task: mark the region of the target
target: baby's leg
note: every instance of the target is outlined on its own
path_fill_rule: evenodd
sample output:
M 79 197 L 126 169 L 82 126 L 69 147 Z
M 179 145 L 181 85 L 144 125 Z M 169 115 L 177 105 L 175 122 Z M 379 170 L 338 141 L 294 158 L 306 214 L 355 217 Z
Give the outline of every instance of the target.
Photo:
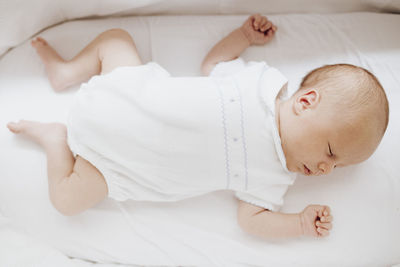
M 17 123 L 10 122 L 7 126 L 12 132 L 18 134 L 22 134 L 34 141 L 44 148 L 47 156 L 47 166 L 49 190 L 50 199 L 56 209 L 64 215 L 73 215 L 85 210 L 93 206 L 102 200 L 107 196 L 108 192 L 107 186 L 103 176 L 94 166 L 84 159 L 78 156 L 75 160 L 67 144 L 67 133 L 65 125 L 58 123 L 42 123 L 23 120 Z
M 103 32 L 90 43 L 77 55 L 73 59 L 68 61 L 63 59 L 44 39 L 39 37 L 31 42 L 32 46 L 36 49 L 45 66 L 48 77 L 52 86 L 56 91 L 60 91 L 66 88 L 86 81 L 91 77 L 95 75 L 107 73 L 120 66 L 133 66 L 142 64 L 141 60 L 133 40 L 127 32 L 121 29 L 114 29 Z

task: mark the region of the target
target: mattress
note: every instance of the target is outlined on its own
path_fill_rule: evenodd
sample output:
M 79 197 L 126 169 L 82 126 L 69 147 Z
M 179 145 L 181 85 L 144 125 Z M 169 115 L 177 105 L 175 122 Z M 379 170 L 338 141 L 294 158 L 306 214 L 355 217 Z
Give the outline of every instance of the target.
M 325 64 L 342 63 L 356 64 L 372 71 L 379 79 L 386 90 L 390 107 L 390 119 L 387 131 L 375 154 L 362 164 L 338 169 L 326 176 L 312 177 L 299 176 L 287 193 L 282 211 L 290 213 L 299 212 L 308 204 L 325 204 L 330 206 L 334 217 L 332 234 L 325 239 L 301 238 L 289 240 L 263 240 L 244 233 L 239 227 L 236 220 L 237 199 L 232 191 L 219 191 L 184 201 L 169 203 L 145 202 L 118 202 L 108 199 L 84 213 L 71 217 L 62 216 L 51 206 L 48 196 L 45 153 L 38 146 L 9 132 L 6 127 L 7 122 L 22 119 L 65 122 L 71 102 L 78 87 L 57 94 L 51 88 L 40 60 L 28 40 L 5 54 L 0 60 L 0 126 L 0 163 L 0 213 L 12 226 L 32 240 L 60 253 L 67 260 L 98 265 L 212 266 L 386 266 L 400 263 L 400 157 L 396 155 L 400 148 L 400 61 L 400 15 L 362 12 L 337 14 L 293 14 L 268 16 L 279 28 L 275 39 L 267 45 L 250 47 L 241 56 L 246 60 L 262 60 L 277 68 L 289 78 L 289 90 L 294 91 L 307 71 Z M 201 61 L 212 46 L 247 18 L 243 15 L 218 16 L 145 16 L 71 21 L 49 28 L 40 34 L 66 59 L 71 58 L 98 34 L 108 29 L 118 27 L 127 30 L 133 37 L 144 62 L 155 61 L 175 76 L 199 76 Z M 27 250 L 12 253 L 13 246 L 0 243 L 0 267 L 13 262 L 11 255 L 23 256 Z M 3 242 L 14 235 L 0 232 Z

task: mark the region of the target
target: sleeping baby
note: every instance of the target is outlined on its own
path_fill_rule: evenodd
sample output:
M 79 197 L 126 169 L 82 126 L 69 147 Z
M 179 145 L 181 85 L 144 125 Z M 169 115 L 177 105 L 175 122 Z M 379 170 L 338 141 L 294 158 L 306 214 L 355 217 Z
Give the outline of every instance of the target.
M 334 168 L 360 163 L 370 157 L 382 139 L 388 123 L 388 103 L 384 90 L 375 76 L 363 68 L 347 64 L 327 65 L 313 70 L 305 76 L 298 90 L 291 97 L 287 93 L 287 79 L 276 69 L 263 62 L 244 62 L 239 56 L 248 46 L 265 44 L 274 38 L 278 27 L 263 16 L 257 14 L 249 17 L 242 26 L 233 31 L 214 46 L 205 58 L 201 68 L 206 77 L 173 77 L 155 61 L 143 65 L 132 37 L 124 30 L 114 29 L 101 33 L 70 61 L 65 60 L 40 36 L 31 42 L 44 64 L 52 86 L 57 92 L 83 82 L 73 101 L 66 125 L 58 123 L 43 123 L 23 120 L 6 125 L 13 133 L 25 135 L 43 147 L 47 156 L 48 179 L 50 200 L 58 211 L 66 215 L 73 215 L 92 207 L 108 196 L 118 201 L 132 200 L 149 201 L 176 201 L 218 190 L 233 190 L 238 200 L 238 223 L 245 232 L 267 239 L 306 236 L 326 237 L 333 226 L 330 207 L 322 205 L 310 205 L 298 214 L 286 214 L 279 212 L 287 187 L 293 184 L 297 173 L 305 175 L 321 175 L 330 173 Z

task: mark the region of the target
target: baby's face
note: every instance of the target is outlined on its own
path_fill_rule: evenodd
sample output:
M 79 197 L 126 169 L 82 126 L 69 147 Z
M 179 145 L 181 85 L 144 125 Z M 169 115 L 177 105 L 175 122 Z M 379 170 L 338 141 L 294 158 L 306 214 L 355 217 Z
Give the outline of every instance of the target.
M 285 103 L 283 108 L 288 110 L 282 110 L 280 128 L 282 145 L 285 155 L 289 171 L 300 173 L 306 175 L 321 175 L 330 173 L 336 167 L 340 167 L 358 163 L 364 161 L 372 154 L 381 139 L 370 132 L 368 129 L 368 123 L 359 121 L 352 124 L 345 123 L 341 121 L 339 116 L 322 105 L 312 107 L 308 106 L 312 100 L 306 100 L 304 104 L 301 99 L 296 104 L 296 99 L 291 103 Z

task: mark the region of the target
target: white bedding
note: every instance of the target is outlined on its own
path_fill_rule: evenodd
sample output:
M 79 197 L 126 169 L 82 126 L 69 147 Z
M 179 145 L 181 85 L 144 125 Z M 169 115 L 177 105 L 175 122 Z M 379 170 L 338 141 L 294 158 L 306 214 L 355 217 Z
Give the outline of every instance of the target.
M 17 266 L 20 267 L 36 266 L 45 267 L 88 267 L 92 266 L 101 267 L 115 267 L 116 265 L 112 264 L 103 264 L 91 262 L 80 259 L 74 259 L 69 257 L 52 247 L 29 236 L 19 229 L 15 229 L 7 219 L 0 217 L 0 266 L 5 267 Z M 122 265 L 118 265 L 120 267 L 125 267 Z
M 11 47 L 19 44 L 47 27 L 73 19 L 113 16 L 140 15 L 164 15 L 211 14 L 233 14 L 266 13 L 270 14 L 291 13 L 325 13 L 366 11 L 375 12 L 395 12 L 400 13 L 400 2 L 395 0 L 296 0 L 296 5 L 289 1 L 263 0 L 139 0 L 71 0 L 65 1 L 43 0 L 0 0 L 0 56 Z
M 299 177 L 287 194 L 283 212 L 299 212 L 308 204 L 314 203 L 330 205 L 335 219 L 331 236 L 322 240 L 303 238 L 286 241 L 266 241 L 243 234 L 236 222 L 236 200 L 231 191 L 222 191 L 180 202 L 170 203 L 130 202 L 118 203 L 109 199 L 89 211 L 75 217 L 63 217 L 52 208 L 48 199 L 45 155 L 39 147 L 8 132 L 5 126 L 8 121 L 22 119 L 65 122 L 69 105 L 77 87 L 64 93 L 56 93 L 51 90 L 41 62 L 27 41 L 0 58 L 0 126 L 0 163 L 0 210 L 14 225 L 33 238 L 72 258 L 83 259 L 99 263 L 113 263 L 147 265 L 248 266 L 386 266 L 400 263 L 400 160 L 397 154 L 400 149 L 400 54 L 400 15 L 365 13 L 326 15 L 278 15 L 268 16 L 279 28 L 276 39 L 266 46 L 249 48 L 242 56 L 247 60 L 264 60 L 284 73 L 289 79 L 289 89 L 294 90 L 302 77 L 308 70 L 324 64 L 344 62 L 363 66 L 377 75 L 387 92 L 391 110 L 389 126 L 381 145 L 369 160 L 359 165 L 340 169 L 325 177 Z M 246 16 L 152 16 L 78 21 L 66 23 L 47 30 L 41 34 L 66 58 L 70 58 L 99 33 L 114 26 L 124 28 L 132 34 L 144 62 L 156 61 L 174 75 L 200 75 L 200 62 L 213 44 L 244 21 Z M 1 245 L 8 253 L 0 259 L 0 266 L 13 261 L 12 247 Z

